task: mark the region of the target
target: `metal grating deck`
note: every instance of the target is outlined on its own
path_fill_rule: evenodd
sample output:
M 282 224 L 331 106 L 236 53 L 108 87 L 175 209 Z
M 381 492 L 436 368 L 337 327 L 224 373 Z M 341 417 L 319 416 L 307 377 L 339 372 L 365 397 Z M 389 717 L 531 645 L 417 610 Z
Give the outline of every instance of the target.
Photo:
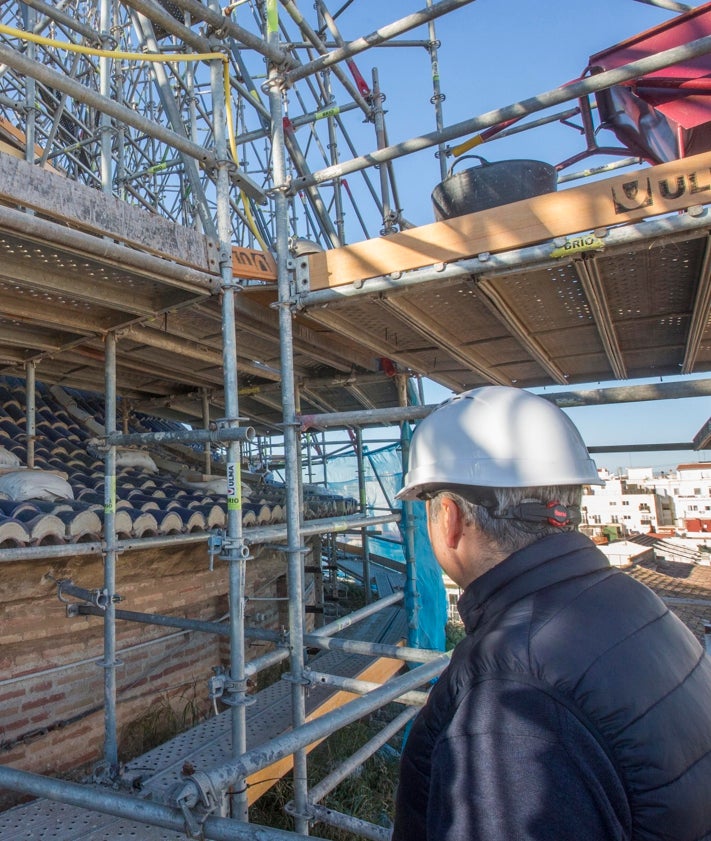
M 523 387 L 576 383 L 697 372 L 711 368 L 711 333 L 706 297 L 708 284 L 709 226 L 662 237 L 652 235 L 645 239 L 643 225 L 638 240 L 559 260 L 539 255 L 512 267 L 494 268 L 481 261 L 481 271 L 456 279 L 434 280 L 395 290 L 331 301 L 328 307 L 307 309 L 304 316 L 340 334 L 356 337 L 373 352 L 419 372 L 457 391 L 495 382 Z
M 137 841 L 183 841 L 186 835 L 46 800 L 38 800 L 0 813 L 0 841 L 121 841 L 128 838 Z M 141 796 L 165 803 L 181 781 L 181 769 L 187 760 L 197 769 L 223 764 L 230 760 L 231 724 L 229 710 L 208 720 L 127 764 L 125 776 L 129 779 L 141 778 Z M 254 695 L 256 702 L 247 708 L 248 747 L 255 747 L 290 728 L 290 686 L 283 680 Z M 343 632 L 342 636 L 394 644 L 406 635 L 406 621 L 404 611 L 398 608 L 388 608 Z M 337 675 L 355 677 L 373 661 L 371 657 L 324 651 L 309 663 L 322 671 Z M 307 697 L 307 714 L 312 712 L 337 690 L 319 686 L 311 688 Z

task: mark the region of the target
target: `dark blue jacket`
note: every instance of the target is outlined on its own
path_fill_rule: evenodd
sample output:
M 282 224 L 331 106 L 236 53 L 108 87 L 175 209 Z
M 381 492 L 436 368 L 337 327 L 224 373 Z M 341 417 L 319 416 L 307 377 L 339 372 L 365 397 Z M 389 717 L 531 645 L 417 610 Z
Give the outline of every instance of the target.
M 584 535 L 574 532 L 549 536 L 516 553 L 472 583 L 460 599 L 459 607 L 467 632 L 413 726 L 403 753 L 393 841 L 698 841 L 711 838 L 711 661 L 691 633 L 647 587 L 608 565 L 606 558 Z

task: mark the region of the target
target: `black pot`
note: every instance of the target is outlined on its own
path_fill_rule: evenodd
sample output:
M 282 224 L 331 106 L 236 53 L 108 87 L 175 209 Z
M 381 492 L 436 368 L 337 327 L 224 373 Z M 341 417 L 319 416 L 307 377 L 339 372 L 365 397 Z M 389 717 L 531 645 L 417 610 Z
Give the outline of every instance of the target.
M 537 160 L 507 160 L 490 163 L 476 154 L 459 158 L 452 166 L 447 177 L 434 188 L 432 195 L 435 217 L 438 221 L 506 204 L 557 190 L 557 170 L 551 165 Z M 467 158 L 475 158 L 482 162 L 480 166 L 470 168 L 454 174 L 454 165 Z

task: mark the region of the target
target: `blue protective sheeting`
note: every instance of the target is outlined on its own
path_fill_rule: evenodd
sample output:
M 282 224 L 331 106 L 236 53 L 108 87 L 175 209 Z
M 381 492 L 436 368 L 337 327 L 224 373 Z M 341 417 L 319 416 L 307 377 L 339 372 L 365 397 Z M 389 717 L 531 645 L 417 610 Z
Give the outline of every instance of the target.
M 414 542 L 415 568 L 418 595 L 415 604 L 406 604 L 409 616 L 412 611 L 416 619 L 416 627 L 412 630 L 410 644 L 419 647 L 445 651 L 445 627 L 447 620 L 447 601 L 441 570 L 432 552 L 427 531 L 425 505 L 419 502 L 412 505 L 415 522 Z M 393 498 L 402 485 L 401 449 L 399 445 L 391 445 L 371 452 L 364 447 L 367 509 L 369 514 L 377 514 L 401 504 Z M 334 456 L 328 462 L 328 488 L 336 493 L 359 498 L 357 471 L 357 460 L 354 454 Z M 385 539 L 369 538 L 369 546 L 372 553 L 405 563 L 404 547 L 399 543 L 401 536 L 398 524 L 386 524 L 378 528 Z

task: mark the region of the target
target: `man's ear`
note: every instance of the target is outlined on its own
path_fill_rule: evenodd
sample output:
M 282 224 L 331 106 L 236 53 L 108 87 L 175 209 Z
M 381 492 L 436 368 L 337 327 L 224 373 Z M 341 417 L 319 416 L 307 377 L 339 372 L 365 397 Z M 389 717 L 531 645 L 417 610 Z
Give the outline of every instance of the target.
M 441 508 L 440 513 L 440 517 L 442 521 L 442 530 L 447 548 L 456 549 L 463 534 L 464 524 L 464 520 L 461 510 L 455 501 L 449 497 L 443 496 L 440 503 Z

